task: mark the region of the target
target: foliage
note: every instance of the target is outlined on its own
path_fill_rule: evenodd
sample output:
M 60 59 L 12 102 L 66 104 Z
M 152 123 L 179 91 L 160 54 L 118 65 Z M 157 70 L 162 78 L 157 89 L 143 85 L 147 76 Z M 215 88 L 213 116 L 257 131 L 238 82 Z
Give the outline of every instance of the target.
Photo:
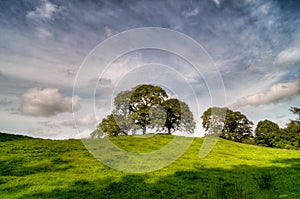
M 226 113 L 228 109 L 227 108 L 211 107 L 206 110 L 201 117 L 202 121 L 202 125 L 205 130 L 210 132 L 208 133 L 210 134 L 219 134 L 222 132 L 225 125 L 225 121 Z
M 235 112 L 227 108 L 211 107 L 213 108 L 208 108 L 203 114 L 201 117 L 203 121 L 202 123 L 203 127 L 205 130 L 209 130 L 211 132 L 208 134 L 213 134 L 217 133 L 223 138 L 228 140 L 232 140 L 238 142 L 242 142 L 245 140 L 250 140 L 248 139 L 252 137 L 252 131 L 251 131 L 253 123 L 252 121 L 248 120 L 248 118 L 244 115 L 238 111 Z
M 193 133 L 195 127 L 195 123 L 193 117 L 193 115 L 188 106 L 186 103 L 177 99 L 171 98 L 173 99 L 169 99 L 162 103 L 162 106 L 166 112 L 166 116 L 165 123 L 163 127 L 163 129 L 167 129 L 168 134 L 171 134 L 172 129 L 174 131 L 178 130 L 179 131 L 183 131 L 191 133 Z
M 124 135 L 128 135 L 128 134 L 124 129 L 120 128 L 119 124 L 116 122 L 115 117 L 119 116 L 117 115 L 115 116 L 112 114 L 109 115 L 103 119 L 99 125 L 98 123 L 97 129 L 93 132 L 92 132 L 91 136 L 94 137 L 100 136 L 105 134 L 106 133 L 111 136 L 117 136 L 122 134 Z M 121 119 L 117 121 L 122 121 Z
M 291 107 L 290 110 L 292 113 L 298 115 L 298 118 L 295 120 L 294 120 L 299 126 L 300 124 L 300 108 L 295 107 Z
M 135 124 L 143 130 L 143 134 L 146 134 L 146 129 L 148 125 L 150 125 L 151 121 L 150 112 L 150 108 L 157 105 L 161 105 L 166 98 L 168 97 L 165 91 L 165 90 L 158 86 L 144 84 L 140 85 L 136 86 L 138 87 L 133 88 L 129 103 L 129 110 L 132 114 L 132 117 L 135 122 Z
M 268 147 L 273 147 L 274 145 L 274 138 L 280 133 L 278 124 L 268 120 L 263 120 L 265 121 L 259 121 L 257 126 L 255 130 L 255 143 L 258 145 Z
M 111 114 L 104 118 L 97 128 L 91 135 L 93 137 L 99 137 L 104 134 L 106 135 L 113 136 L 135 134 L 138 129 L 142 129 L 144 135 L 146 133 L 146 129 L 149 128 L 155 129 L 162 131 L 167 131 L 168 134 L 171 134 L 171 130 L 180 130 L 192 133 L 195 127 L 195 123 L 193 119 L 193 115 L 187 104 L 177 99 L 168 99 L 167 101 L 168 96 L 164 89 L 158 86 L 143 84 L 126 91 L 122 91 L 115 97 L 114 102 L 115 109 L 113 110 Z
M 299 118 L 295 119 L 297 120 L 292 120 L 288 123 L 286 128 L 279 128 L 279 126 L 275 123 L 268 120 L 260 121 L 259 122 L 256 128 L 255 133 L 255 142 L 257 145 L 276 148 L 295 149 L 299 149 L 300 147 L 300 127 Z M 299 115 L 299 111 L 300 109 L 293 106 L 290 110 L 294 113 Z
M 286 130 L 289 135 L 289 140 L 291 144 L 292 145 L 298 148 L 300 147 L 300 123 L 298 121 L 294 121 L 292 120 L 287 126 L 285 130 Z
M 1 137 L 0 135 L 0 142 L 13 141 L 13 140 L 26 139 L 32 139 L 32 137 L 30 137 L 22 135 L 17 135 L 5 133 L 0 133 Z

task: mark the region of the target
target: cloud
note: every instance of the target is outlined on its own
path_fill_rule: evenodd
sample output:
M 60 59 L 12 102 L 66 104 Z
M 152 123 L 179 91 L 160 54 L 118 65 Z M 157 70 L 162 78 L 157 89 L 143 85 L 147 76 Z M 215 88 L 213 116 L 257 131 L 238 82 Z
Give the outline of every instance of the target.
M 213 2 L 216 6 L 217 7 L 219 8 L 221 4 L 221 0 L 212 0 Z
M 35 26 L 36 36 L 42 39 L 45 39 L 53 36 L 53 35 L 49 30 L 49 28 L 47 28 L 47 22 L 52 21 L 56 18 L 57 14 L 61 13 L 64 9 L 64 7 L 53 4 L 47 0 L 41 0 L 41 5 L 38 7 L 33 11 L 28 11 L 26 15 L 26 17 L 29 21 L 29 22 Z
M 289 99 L 300 94 L 300 81 L 292 81 L 294 82 L 280 83 L 277 84 L 272 86 L 270 89 L 263 93 L 258 93 L 241 98 L 236 101 L 232 106 L 232 107 L 237 108 L 249 105 L 252 106 L 257 106 L 267 104 L 276 103 L 285 100 Z
M 13 102 L 7 98 L 6 97 L 2 98 L 0 96 L 0 106 L 8 106 L 12 104 Z
M 51 121 L 40 121 L 37 123 L 44 127 L 47 127 L 51 129 L 60 129 L 60 126 L 58 124 L 54 123 Z
M 36 33 L 38 37 L 43 38 L 45 38 L 52 37 L 52 33 L 50 31 L 43 27 L 37 27 L 36 29 Z
M 295 64 L 300 63 L 300 46 L 296 46 L 284 50 L 280 52 L 277 56 L 275 60 L 275 62 L 281 66 L 290 66 Z
M 46 0 L 42 0 L 41 2 L 41 6 L 36 8 L 35 11 L 29 11 L 26 16 L 29 18 L 36 20 L 37 19 L 51 19 L 51 18 L 53 14 L 58 8 L 57 6 Z
M 21 96 L 21 100 L 22 102 L 20 108 L 20 112 L 25 115 L 29 115 L 37 117 L 48 117 L 56 115 L 60 113 L 67 112 L 72 112 L 72 104 L 73 106 L 73 110 L 77 111 L 80 107 L 80 102 L 79 104 L 80 99 L 78 96 L 70 97 L 63 97 L 56 88 L 47 88 L 43 89 L 37 88 L 31 88 L 25 93 Z
M 300 34 L 298 33 L 296 34 L 295 34 L 293 39 L 291 41 L 291 45 L 282 50 L 280 53 L 278 53 L 274 60 L 274 62 L 275 66 L 284 67 L 290 66 L 294 66 L 299 67 L 300 65 Z
M 105 35 L 108 37 L 110 37 L 114 35 L 115 34 L 113 30 L 110 28 L 106 26 L 104 28 Z
M 75 123 L 77 126 L 84 127 L 94 127 L 94 125 L 98 122 L 98 118 L 91 114 L 89 114 L 85 115 L 83 118 L 73 121 L 75 120 L 70 120 L 62 122 L 61 125 L 69 127 L 76 128 Z
M 45 129 L 41 127 L 33 127 L 35 128 L 31 128 L 27 129 L 27 131 L 30 135 L 35 136 L 48 138 L 46 137 L 54 137 L 62 133 L 61 130 L 57 129 L 56 130 L 50 129 Z
M 91 78 L 88 83 L 88 86 L 97 86 L 103 88 L 112 88 L 114 86 L 112 80 L 110 79 L 104 78 L 98 79 L 100 78 Z
M 190 17 L 195 16 L 199 13 L 199 9 L 197 8 L 194 9 L 188 12 L 184 11 L 182 14 L 187 17 Z

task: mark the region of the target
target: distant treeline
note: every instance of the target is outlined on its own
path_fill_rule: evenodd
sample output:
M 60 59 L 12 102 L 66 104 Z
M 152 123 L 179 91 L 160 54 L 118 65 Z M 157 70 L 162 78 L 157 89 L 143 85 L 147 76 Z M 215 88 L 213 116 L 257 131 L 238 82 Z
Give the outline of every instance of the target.
M 18 135 L 5 133 L 0 132 L 0 142 L 12 141 L 14 140 L 29 139 L 34 139 L 31 137 L 22 135 Z
M 176 98 L 171 98 L 162 87 L 147 84 L 143 84 L 135 87 L 130 90 L 122 91 L 118 93 L 114 100 L 115 109 L 107 117 L 102 119 L 95 130 L 91 133 L 91 137 L 116 136 L 124 136 L 136 134 L 138 130 L 142 130 L 142 134 L 146 134 L 146 129 L 156 129 L 159 133 L 172 134 L 179 131 L 193 133 L 195 129 L 195 123 L 192 112 L 186 103 Z M 207 132 L 206 136 L 215 135 L 225 139 L 243 143 L 254 144 L 268 147 L 292 149 L 298 149 L 300 145 L 300 119 L 292 120 L 288 123 L 286 128 L 279 128 L 278 124 L 268 120 L 260 121 L 253 133 L 253 122 L 248 119 L 245 115 L 238 111 L 233 111 L 228 108 L 212 107 L 206 110 L 201 117 L 203 122 L 202 125 Z M 291 107 L 291 111 L 299 116 L 300 109 L 295 107 Z
M 207 136 L 217 134 L 221 137 L 225 139 L 243 143 L 252 144 L 262 146 L 275 148 L 296 149 L 300 149 L 300 108 L 292 107 L 290 109 L 294 114 L 298 115 L 298 118 L 289 122 L 285 128 L 280 128 L 279 125 L 269 120 L 259 121 L 254 131 L 252 130 L 253 122 L 249 120 L 246 116 L 238 111 L 234 112 L 228 108 L 213 107 L 206 110 L 201 117 L 203 121 L 202 126 L 208 131 Z

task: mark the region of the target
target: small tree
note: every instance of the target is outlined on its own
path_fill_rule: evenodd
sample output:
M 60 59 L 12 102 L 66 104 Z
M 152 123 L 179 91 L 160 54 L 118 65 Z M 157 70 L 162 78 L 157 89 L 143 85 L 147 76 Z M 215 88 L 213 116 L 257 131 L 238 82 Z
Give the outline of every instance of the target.
M 117 136 L 122 134 L 125 135 L 129 135 L 123 130 L 122 130 L 116 122 L 114 116 L 111 114 L 110 114 L 99 123 L 95 131 L 91 133 L 92 137 L 100 137 L 101 135 L 105 135 L 105 134 L 109 136 Z
M 290 145 L 296 148 L 299 148 L 300 146 L 300 123 L 298 121 L 292 120 L 287 126 L 285 129 L 287 133 L 287 135 Z
M 286 148 L 300 148 L 300 108 L 295 107 L 291 107 L 290 110 L 290 111 L 299 116 L 294 120 L 290 120 L 290 121 L 287 125 L 287 127 L 283 130 L 285 130 L 288 143 L 288 147 L 287 145 Z
M 269 120 L 265 120 L 263 121 L 259 121 L 255 130 L 255 142 L 257 145 L 269 147 L 274 147 L 275 138 L 277 137 L 278 139 L 279 129 L 280 131 L 278 124 L 275 123 Z
M 201 117 L 202 119 L 202 124 L 204 129 L 213 133 L 209 133 L 212 134 L 216 133 L 219 134 L 222 138 L 235 141 L 238 142 L 243 142 L 243 141 L 252 137 L 252 133 L 251 129 L 252 129 L 253 122 L 249 120 L 248 119 L 247 117 L 238 111 L 234 112 L 228 108 L 213 107 L 206 110 Z

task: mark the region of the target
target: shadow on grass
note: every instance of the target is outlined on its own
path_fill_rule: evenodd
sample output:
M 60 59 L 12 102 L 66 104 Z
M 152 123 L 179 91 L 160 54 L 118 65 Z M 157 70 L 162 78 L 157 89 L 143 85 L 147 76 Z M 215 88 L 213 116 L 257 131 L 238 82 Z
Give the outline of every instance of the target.
M 227 170 L 223 169 L 199 168 L 192 171 L 178 171 L 171 175 L 161 177 L 153 183 L 147 182 L 147 179 L 151 177 L 155 173 L 136 175 L 126 175 L 118 181 L 114 181 L 111 179 L 107 179 L 100 181 L 85 181 L 87 180 L 74 181 L 68 188 L 54 189 L 49 192 L 41 192 L 23 196 L 20 198 L 113 198 L 235 198 L 239 199 L 246 198 L 299 198 L 300 194 L 300 176 L 299 169 L 300 158 L 284 159 L 276 161 L 278 163 L 288 163 L 289 167 L 261 167 L 242 165 Z
M 24 165 L 25 163 L 23 158 L 12 158 L 12 159 L 5 161 L 0 161 L 0 176 L 15 176 L 19 177 L 38 173 L 45 172 L 62 172 L 74 167 L 73 166 L 69 164 L 68 165 L 69 161 L 61 159 L 62 158 L 55 158 L 50 161 L 51 162 L 45 163 L 41 163 L 37 165 L 31 166 L 26 166 Z

